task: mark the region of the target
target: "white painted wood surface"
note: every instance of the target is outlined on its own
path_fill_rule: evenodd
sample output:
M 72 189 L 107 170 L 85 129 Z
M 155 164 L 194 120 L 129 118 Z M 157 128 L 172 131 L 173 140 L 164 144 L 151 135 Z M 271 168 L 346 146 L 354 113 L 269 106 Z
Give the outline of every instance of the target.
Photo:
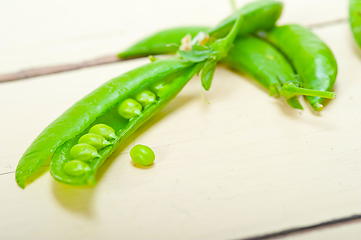
M 353 41 L 347 22 L 319 27 L 314 30 L 333 50 L 339 65 L 339 73 L 335 89 L 338 95 L 337 99 L 329 103 L 321 114 L 314 114 L 304 101 L 305 111 L 297 111 L 290 108 L 280 99 L 269 98 L 266 92 L 252 80 L 233 73 L 222 67 L 217 69 L 211 91 L 205 95 L 212 105 L 205 104 L 201 98 L 199 78 L 194 78 L 173 102 L 142 127 L 119 149 L 115 152 L 102 169 L 98 185 L 92 189 L 86 188 L 78 189 L 55 182 L 47 171 L 47 166 L 42 168 L 42 176 L 22 190 L 15 184 L 14 171 L 21 155 L 40 131 L 76 101 L 109 79 L 148 62 L 146 58 L 9 83 L 0 84 L 0 191 L 0 239 L 235 239 L 268 233 L 361 213 L 361 160 L 361 96 L 359 92 L 361 88 L 361 53 Z M 227 1 L 210 2 L 205 0 L 161 1 L 44 1 L 8 1 L 1 4 L 0 13 L 0 37 L 0 74 L 26 68 L 78 61 L 115 53 L 143 36 L 160 29 L 179 25 L 214 25 L 232 10 Z M 285 9 L 280 23 L 300 23 L 309 25 L 347 18 L 347 1 L 339 0 L 285 0 Z M 328 228 L 296 236 L 301 239 L 357 239 L 361 237 L 359 222 L 347 226 Z M 137 143 L 149 145 L 156 151 L 157 163 L 149 169 L 137 169 L 130 162 L 129 149 Z M 247 1 L 238 1 L 238 6 Z
M 115 54 L 141 38 L 159 30 L 176 26 L 202 25 L 209 26 L 214 26 L 222 19 L 231 13 L 231 5 L 226 1 L 188 0 L 167 1 L 163 0 L 141 1 L 125 1 L 107 0 L 103 1 L 69 0 L 46 1 L 42 0 L 18 1 L 3 1 L 0 8 L 0 22 L 5 23 L 0 25 L 0 73 L 4 73 L 36 67 L 65 63 L 74 63 L 99 57 L 104 55 Z M 299 23 L 307 25 L 320 23 L 347 18 L 347 7 L 346 0 L 286 0 L 284 11 L 279 23 Z M 251 0 L 236 1 L 239 7 Z M 323 9 L 322 14 L 319 9 Z

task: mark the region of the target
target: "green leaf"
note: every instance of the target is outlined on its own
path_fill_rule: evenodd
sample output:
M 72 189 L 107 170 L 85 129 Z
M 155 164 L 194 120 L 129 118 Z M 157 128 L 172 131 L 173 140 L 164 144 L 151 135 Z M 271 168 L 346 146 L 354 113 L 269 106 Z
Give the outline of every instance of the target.
M 192 46 L 192 49 L 195 50 L 200 51 L 207 50 L 210 48 L 208 47 L 209 46 L 196 44 Z
M 205 64 L 202 70 L 201 76 L 201 80 L 203 88 L 207 91 L 209 90 L 211 85 L 215 69 L 216 69 L 217 61 L 213 60 L 208 60 Z
M 228 53 L 237 35 L 239 29 L 243 21 L 243 15 L 238 16 L 238 17 L 231 30 L 227 35 L 226 37 L 219 39 L 216 41 L 211 45 L 212 53 L 212 54 L 218 61 L 227 56 Z
M 209 49 L 205 50 L 199 51 L 198 50 L 184 51 L 179 50 L 178 52 L 182 59 L 193 62 L 198 63 L 196 62 L 201 62 L 211 57 L 211 50 Z

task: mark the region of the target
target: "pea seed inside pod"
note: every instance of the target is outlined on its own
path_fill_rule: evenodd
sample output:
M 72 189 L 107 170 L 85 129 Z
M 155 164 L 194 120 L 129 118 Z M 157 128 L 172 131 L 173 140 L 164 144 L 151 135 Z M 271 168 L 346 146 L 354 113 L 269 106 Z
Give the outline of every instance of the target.
M 143 108 L 144 108 L 155 102 L 156 102 L 156 95 L 152 92 L 148 90 L 142 90 L 134 96 L 134 99 L 141 104 Z
M 142 108 L 141 104 L 136 101 L 133 99 L 125 99 L 125 100 L 121 102 L 118 106 L 118 113 L 123 117 L 126 119 L 130 119 L 134 117 L 138 116 L 141 114 Z
M 157 82 L 151 85 L 150 88 L 155 94 L 159 97 L 163 96 L 164 94 L 170 86 L 168 82 L 163 80 L 164 81 Z
M 75 159 L 81 160 L 86 162 L 91 160 L 96 157 L 101 157 L 98 153 L 96 149 L 96 148 L 91 145 L 84 143 L 80 143 L 73 146 L 70 151 L 70 155 Z
M 108 140 L 110 139 L 114 139 L 118 138 L 116 137 L 114 129 L 109 126 L 105 124 L 97 124 L 90 128 L 89 133 L 99 134 L 101 135 Z
M 97 151 L 99 151 L 105 147 L 105 146 L 110 145 L 110 142 L 109 142 L 101 135 L 93 133 L 89 133 L 84 135 L 79 139 L 78 143 L 85 143 L 91 145 L 96 148 Z
M 68 175 L 77 177 L 80 176 L 84 175 L 84 173 L 90 169 L 89 165 L 81 161 L 77 160 L 72 160 L 68 162 L 64 165 L 64 170 Z

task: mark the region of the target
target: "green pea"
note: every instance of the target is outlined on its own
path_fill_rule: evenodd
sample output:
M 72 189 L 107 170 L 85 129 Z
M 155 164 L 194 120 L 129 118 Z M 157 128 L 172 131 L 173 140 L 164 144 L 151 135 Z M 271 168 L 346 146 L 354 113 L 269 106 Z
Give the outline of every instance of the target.
M 164 94 L 170 86 L 168 82 L 163 80 L 164 81 L 160 81 L 155 83 L 150 86 L 150 88 L 156 95 L 160 97 L 164 95 Z
M 80 143 L 73 146 L 70 151 L 70 155 L 75 159 L 81 160 L 86 162 L 91 160 L 96 157 L 101 157 L 98 153 L 96 149 L 96 148 L 91 145 L 84 143 Z
M 138 144 L 140 145 L 138 145 L 134 146 L 130 151 L 130 155 L 134 163 L 137 164 L 145 166 L 149 166 L 149 165 L 153 164 L 153 163 L 155 159 L 155 154 L 152 149 L 147 146 Z
M 111 139 L 115 139 L 118 137 L 116 137 L 114 129 L 109 126 L 105 124 L 97 124 L 90 128 L 89 133 L 92 133 L 99 134 L 106 138 L 107 140 Z
M 144 108 L 153 103 L 156 102 L 156 95 L 152 92 L 148 90 L 142 90 L 134 96 L 134 99 L 141 104 L 143 108 Z
M 110 145 L 110 142 L 109 142 L 101 135 L 93 133 L 89 133 L 84 135 L 79 139 L 78 143 L 85 143 L 91 145 L 96 148 L 97 151 L 99 151 L 105 147 L 105 146 Z
M 133 99 L 125 99 L 125 100 L 121 102 L 118 106 L 118 113 L 123 117 L 126 119 L 130 119 L 134 117 L 138 116 L 141 114 L 142 108 L 141 104 L 136 101 Z
M 72 160 L 68 162 L 64 165 L 64 170 L 68 175 L 77 177 L 80 176 L 84 175 L 84 173 L 90 169 L 89 165 L 81 161 L 77 160 Z

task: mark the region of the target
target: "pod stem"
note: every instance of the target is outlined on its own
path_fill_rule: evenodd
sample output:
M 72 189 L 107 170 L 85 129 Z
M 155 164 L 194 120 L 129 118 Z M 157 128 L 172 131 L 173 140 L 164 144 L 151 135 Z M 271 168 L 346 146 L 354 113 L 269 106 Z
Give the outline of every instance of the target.
M 282 96 L 283 96 L 287 98 L 291 98 L 298 95 L 310 96 L 319 97 L 330 99 L 335 99 L 336 97 L 336 93 L 328 91 L 324 91 L 314 90 L 310 89 L 302 88 L 296 86 L 292 83 L 288 82 L 283 85 L 280 92 Z
M 236 5 L 235 0 L 230 0 L 230 4 L 232 8 L 233 11 L 235 12 L 237 9 Z
M 110 139 L 111 137 L 113 141 L 117 139 L 117 137 L 115 133 L 110 133 L 109 136 Z
M 224 39 L 226 40 L 226 45 L 225 47 L 227 51 L 227 54 L 229 50 L 238 34 L 240 28 L 243 22 L 243 17 L 242 13 L 236 20 L 231 30 Z
M 203 88 L 202 86 L 201 90 L 201 94 L 203 99 L 205 103 L 210 104 L 210 102 L 208 102 L 204 95 Z

